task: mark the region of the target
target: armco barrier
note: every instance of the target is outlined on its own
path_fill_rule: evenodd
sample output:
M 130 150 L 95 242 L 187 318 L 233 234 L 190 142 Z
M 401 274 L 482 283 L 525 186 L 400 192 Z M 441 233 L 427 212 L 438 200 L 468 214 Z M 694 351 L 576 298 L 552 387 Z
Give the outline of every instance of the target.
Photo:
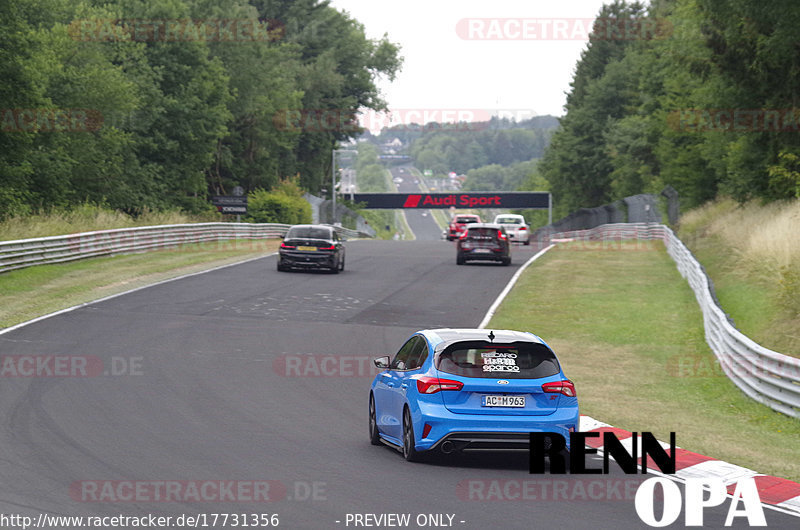
M 92 257 L 176 247 L 183 244 L 227 240 L 255 240 L 277 238 L 285 234 L 291 225 L 282 224 L 214 223 L 197 223 L 193 224 L 167 225 L 104 230 L 67 235 L 0 242 L 0 273 L 12 270 L 45 263 L 56 263 Z M 372 237 L 367 234 L 336 226 L 337 233 L 345 237 Z
M 591 229 L 552 234 L 551 239 L 596 240 L 623 239 L 661 239 L 681 274 L 686 279 L 693 290 L 703 313 L 706 340 L 717 358 L 724 373 L 749 397 L 775 410 L 796 418 L 800 418 L 800 359 L 775 352 L 759 345 L 736 329 L 729 321 L 726 314 L 717 304 L 711 292 L 709 280 L 701 266 L 680 239 L 666 225 L 647 223 L 622 223 L 604 225 Z

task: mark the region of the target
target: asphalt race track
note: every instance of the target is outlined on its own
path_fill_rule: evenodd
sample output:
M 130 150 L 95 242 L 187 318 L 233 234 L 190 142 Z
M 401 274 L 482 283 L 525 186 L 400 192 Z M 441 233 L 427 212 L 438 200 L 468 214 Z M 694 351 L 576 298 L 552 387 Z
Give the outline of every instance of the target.
M 433 459 L 428 463 L 409 464 L 392 448 L 370 446 L 367 435 L 367 400 L 373 357 L 393 354 L 411 332 L 424 327 L 475 327 L 518 267 L 535 252 L 536 247 L 514 247 L 512 267 L 487 264 L 456 266 L 454 244 L 443 241 L 349 241 L 345 273 L 277 273 L 273 256 L 154 286 L 64 313 L 0 335 L 0 352 L 5 356 L 82 356 L 97 377 L 3 377 L 0 381 L 0 513 L 82 515 L 279 514 L 280 527 L 318 529 L 355 528 L 353 514 L 410 514 L 410 528 L 439 524 L 468 529 L 505 528 L 627 529 L 647 527 L 638 519 L 631 496 L 625 499 L 625 482 L 640 479 L 618 473 L 598 478 L 602 486 L 587 499 L 589 478 L 529 475 L 527 456 L 491 455 Z M 797 519 L 765 509 L 770 528 L 797 528 Z M 164 481 L 181 488 L 168 502 L 158 501 L 151 491 Z M 722 527 L 728 502 L 706 513 L 706 527 Z M 530 496 L 552 493 L 557 485 L 565 494 L 553 501 Z M 188 491 L 214 484 L 200 499 Z M 447 514 L 443 519 L 427 518 L 428 514 Z
M 424 209 L 409 209 L 405 211 L 406 218 L 411 229 L 418 241 L 433 241 L 441 239 L 442 230 L 435 222 L 430 210 Z M 415 178 L 410 172 L 411 166 L 398 166 L 390 170 L 393 178 L 401 177 L 402 182 L 396 184 L 398 192 L 407 193 L 413 193 L 421 191 L 419 185 L 414 182 Z M 400 172 L 401 167 L 404 172 Z

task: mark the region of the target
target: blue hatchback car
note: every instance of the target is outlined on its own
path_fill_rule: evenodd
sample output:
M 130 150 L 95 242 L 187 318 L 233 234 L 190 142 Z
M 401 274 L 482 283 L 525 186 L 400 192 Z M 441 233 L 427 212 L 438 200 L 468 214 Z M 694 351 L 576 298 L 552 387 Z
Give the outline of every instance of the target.
M 529 450 L 529 432 L 555 432 L 565 437 L 569 451 L 569 433 L 579 429 L 579 411 L 575 388 L 565 375 L 553 351 L 540 337 L 527 332 L 478 329 L 435 329 L 419 331 L 410 337 L 391 360 L 388 356 L 375 359 L 375 365 L 382 369 L 372 382 L 369 399 L 369 422 L 370 440 L 373 445 L 386 444 L 402 451 L 406 460 L 415 461 L 426 451 L 517 450 Z

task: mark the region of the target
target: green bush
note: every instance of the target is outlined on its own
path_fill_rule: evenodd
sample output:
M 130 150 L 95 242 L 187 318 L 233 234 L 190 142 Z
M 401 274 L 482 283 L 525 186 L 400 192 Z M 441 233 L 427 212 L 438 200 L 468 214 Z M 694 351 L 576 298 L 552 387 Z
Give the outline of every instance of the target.
M 3 208 L 0 211 L 0 222 L 9 218 L 16 217 L 23 217 L 30 214 L 32 209 L 29 205 L 29 194 L 13 189 L 8 189 L 0 188 L 0 204 L 3 204 Z
M 294 179 L 284 179 L 273 190 L 269 191 L 260 188 L 248 193 L 248 213 L 245 218 L 246 222 L 263 223 L 302 224 L 312 222 L 311 206 L 303 197 L 303 191 Z
M 768 188 L 773 196 L 779 198 L 800 198 L 800 157 L 792 153 L 783 150 L 778 156 L 779 163 L 768 167 L 768 173 L 770 177 Z

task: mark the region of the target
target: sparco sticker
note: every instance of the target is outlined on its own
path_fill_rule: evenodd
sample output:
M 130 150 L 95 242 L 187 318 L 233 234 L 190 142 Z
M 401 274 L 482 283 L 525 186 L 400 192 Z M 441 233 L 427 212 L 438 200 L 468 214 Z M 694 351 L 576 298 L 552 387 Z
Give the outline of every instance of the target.
M 487 352 L 482 352 L 481 356 L 484 362 L 483 367 L 483 372 L 519 372 L 520 368 L 516 365 L 517 354 L 511 353 L 492 351 Z

